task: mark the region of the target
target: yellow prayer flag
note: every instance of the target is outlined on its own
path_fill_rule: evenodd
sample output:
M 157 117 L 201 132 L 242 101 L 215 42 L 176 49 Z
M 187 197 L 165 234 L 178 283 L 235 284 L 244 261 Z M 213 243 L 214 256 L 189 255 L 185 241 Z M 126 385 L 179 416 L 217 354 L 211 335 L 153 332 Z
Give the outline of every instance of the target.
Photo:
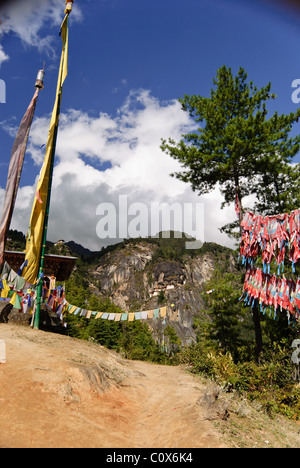
M 93 311 L 89 310 L 88 311 L 86 315 L 86 318 L 89 319 L 90 319 L 92 312 Z
M 101 317 L 103 313 L 102 312 L 98 312 L 95 317 L 95 319 L 97 319 L 101 318 Z
M 120 321 L 121 319 L 121 315 L 123 314 L 119 313 L 116 313 L 115 316 L 115 321 Z
M 128 316 L 128 321 L 134 321 L 135 315 L 135 313 L 129 313 Z
M 40 258 L 43 240 L 45 218 L 46 212 L 49 208 L 49 204 L 48 193 L 51 187 L 52 171 L 58 125 L 60 110 L 61 97 L 63 84 L 67 74 L 68 42 L 68 15 L 66 15 L 61 26 L 61 34 L 63 45 L 57 84 L 56 97 L 49 129 L 45 156 L 38 183 L 35 197 L 32 209 L 31 217 L 26 242 L 25 260 L 29 262 L 23 271 L 23 276 L 25 280 L 32 284 L 36 283 L 38 276 L 40 264 Z
M 70 310 L 69 309 L 69 314 L 73 314 L 74 312 L 77 308 L 76 306 L 72 306 Z
M 6 280 L 4 280 L 6 279 L 2 280 L 3 288 L 1 291 L 1 297 L 3 298 L 7 298 L 8 296 L 9 291 L 10 293 L 10 287 L 8 285 Z
M 165 317 L 166 315 L 166 306 L 161 308 L 160 309 L 160 315 L 161 317 Z
M 11 298 L 10 303 L 10 305 L 11 303 L 14 307 L 15 303 L 17 292 L 14 292 Z
M 148 313 L 148 318 L 153 318 L 153 310 L 149 310 Z

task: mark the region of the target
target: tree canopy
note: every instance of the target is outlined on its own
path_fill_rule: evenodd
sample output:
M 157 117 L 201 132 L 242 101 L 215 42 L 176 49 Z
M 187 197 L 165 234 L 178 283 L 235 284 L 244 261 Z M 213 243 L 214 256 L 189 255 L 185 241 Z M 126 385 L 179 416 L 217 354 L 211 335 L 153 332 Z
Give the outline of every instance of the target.
M 235 201 L 237 197 L 242 212 L 242 198 L 254 194 L 256 201 L 255 208 L 266 214 L 271 208 L 278 212 L 294 207 L 298 200 L 293 190 L 299 171 L 298 165 L 291 167 L 293 159 L 300 149 L 300 135 L 290 137 L 293 124 L 298 121 L 300 111 L 286 115 L 279 115 L 277 111 L 268 119 L 267 102 L 277 98 L 272 92 L 270 82 L 259 90 L 252 82 L 247 80 L 247 74 L 242 67 L 234 77 L 231 68 L 223 66 L 217 71 L 217 75 L 213 82 L 214 86 L 211 90 L 210 97 L 205 97 L 198 95 L 186 95 L 179 100 L 183 107 L 197 123 L 201 124 L 196 131 L 183 135 L 181 141 L 163 140 L 161 148 L 172 157 L 180 162 L 183 170 L 172 175 L 183 181 L 190 183 L 194 191 L 204 194 L 219 186 L 224 198 L 223 206 Z

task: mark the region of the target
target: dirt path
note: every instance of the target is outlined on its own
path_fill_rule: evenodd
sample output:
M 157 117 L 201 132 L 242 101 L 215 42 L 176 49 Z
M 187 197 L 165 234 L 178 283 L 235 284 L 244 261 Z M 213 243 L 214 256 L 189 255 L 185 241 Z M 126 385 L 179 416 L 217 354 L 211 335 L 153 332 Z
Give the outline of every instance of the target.
M 0 338 L 6 342 L 6 364 L 0 364 L 0 448 L 13 447 L 81 447 L 124 448 L 192 448 L 204 447 L 211 448 L 225 447 L 210 421 L 205 420 L 204 411 L 197 401 L 203 394 L 204 389 L 199 379 L 185 372 L 183 368 L 156 365 L 144 362 L 123 360 L 119 355 L 95 344 L 19 326 L 7 324 L 0 324 Z

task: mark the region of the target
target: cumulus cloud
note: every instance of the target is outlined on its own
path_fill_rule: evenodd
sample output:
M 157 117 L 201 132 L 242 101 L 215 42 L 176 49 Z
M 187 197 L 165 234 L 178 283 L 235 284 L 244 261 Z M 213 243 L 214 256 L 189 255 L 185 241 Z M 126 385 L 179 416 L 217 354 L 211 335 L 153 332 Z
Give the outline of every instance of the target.
M 182 212 L 182 229 L 193 236 L 204 229 L 204 240 L 216 242 L 226 245 L 233 245 L 226 236 L 220 233 L 218 228 L 235 218 L 232 206 L 220 211 L 221 196 L 218 190 L 201 198 L 186 184 L 170 176 L 171 173 L 180 169 L 177 162 L 160 150 L 161 138 L 171 137 L 178 141 L 183 133 L 192 130 L 194 123 L 186 112 L 182 111 L 178 101 L 162 102 L 152 96 L 148 90 L 132 90 L 123 105 L 114 116 L 102 113 L 95 117 L 79 110 L 71 109 L 61 115 L 58 135 L 52 192 L 48 238 L 54 242 L 58 239 L 73 240 L 93 250 L 99 250 L 102 246 L 116 242 L 124 236 L 120 234 L 119 229 L 122 222 L 131 227 L 127 233 L 136 232 L 142 236 L 146 234 L 145 229 L 150 233 L 156 226 L 151 225 L 151 210 L 156 206 L 165 203 L 167 207 L 177 207 Z M 47 139 L 50 116 L 36 118 L 32 126 L 27 156 L 31 156 L 35 164 L 37 178 L 44 156 L 44 149 L 40 149 Z M 35 189 L 33 187 L 20 187 L 11 228 L 27 231 Z M 190 222 L 184 223 L 184 215 L 189 216 L 189 210 L 195 214 L 198 203 L 204 203 L 204 227 Z M 105 238 L 104 219 L 108 222 L 107 231 L 116 224 L 116 233 L 114 237 Z M 177 228 L 170 215 L 169 229 Z M 167 228 L 160 216 L 160 228 Z M 124 209 L 124 199 L 127 204 Z
M 0 69 L 2 64 L 3 63 L 9 59 L 8 55 L 4 52 L 3 48 L 0 44 Z
M 71 109 L 61 114 L 57 143 L 48 232 L 48 239 L 54 241 L 58 239 L 73 240 L 93 250 L 97 250 L 124 237 L 124 227 L 120 230 L 120 224 L 125 223 L 128 236 L 133 232 L 148 235 L 157 227 L 151 216 L 151 208 L 163 203 L 171 209 L 178 209 L 182 219 L 182 230 L 192 235 L 204 230 L 204 240 L 232 246 L 232 242 L 223 234 L 219 233 L 219 227 L 234 219 L 234 210 L 230 207 L 220 211 L 222 198 L 218 189 L 200 198 L 187 184 L 170 177 L 170 173 L 180 170 L 179 164 L 160 150 L 161 138 L 179 140 L 182 134 L 193 129 L 194 123 L 186 112 L 182 111 L 178 101 L 160 102 L 147 89 L 131 90 L 124 103 L 113 116 L 101 112 L 96 117 L 77 109 Z M 52 48 L 52 36 L 42 34 L 43 27 L 47 22 L 51 26 L 59 26 L 62 19 L 62 0 L 16 0 L 4 3 L 0 11 L 0 37 L 12 32 L 26 45 L 42 49 L 55 57 L 55 52 Z M 26 158 L 31 158 L 36 168 L 36 179 L 32 186 L 24 186 L 19 189 L 11 228 L 27 232 L 38 175 L 43 161 L 50 120 L 50 114 L 36 119 L 32 125 Z M 102 223 L 105 208 L 112 208 L 105 218 L 113 230 L 115 221 L 116 233 L 114 237 L 105 238 L 98 226 L 109 228 Z M 178 228 L 178 219 L 168 218 L 168 214 L 160 217 L 159 229 Z M 200 220 L 204 226 L 195 226 L 195 211 L 198 203 L 204 203 L 204 218 Z M 0 122 L 3 129 L 11 135 L 16 134 L 15 121 Z M 72 20 L 82 20 L 82 14 L 77 2 L 72 14 Z M 0 67 L 9 57 L 0 44 Z M 124 79 L 112 92 L 116 93 L 127 86 L 128 82 Z M 0 187 L 0 208 L 3 203 L 5 189 Z M 184 223 L 185 213 L 194 223 Z M 125 199 L 127 204 L 125 209 L 122 203 Z
M 40 50 L 44 50 L 50 55 L 56 55 L 52 46 L 53 36 L 50 35 L 42 36 L 40 31 L 46 22 L 53 26 L 59 26 L 61 23 L 64 4 L 61 0 L 15 0 L 10 2 L 6 2 L 0 10 L 0 17 L 1 21 L 0 28 L 0 37 L 11 32 L 18 36 L 25 45 L 37 47 Z M 72 19 L 79 20 L 83 17 L 79 6 L 75 7 L 72 13 Z M 8 58 L 4 51 L 0 47 L 0 65 L 4 58 Z

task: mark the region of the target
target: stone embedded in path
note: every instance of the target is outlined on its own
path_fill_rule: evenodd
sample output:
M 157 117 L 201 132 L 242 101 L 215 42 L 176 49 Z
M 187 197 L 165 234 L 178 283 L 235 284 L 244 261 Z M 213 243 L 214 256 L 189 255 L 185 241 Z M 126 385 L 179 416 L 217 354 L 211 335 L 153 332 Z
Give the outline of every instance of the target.
M 0 364 L 2 364 L 6 363 L 6 349 L 5 342 L 4 340 L 0 340 Z

